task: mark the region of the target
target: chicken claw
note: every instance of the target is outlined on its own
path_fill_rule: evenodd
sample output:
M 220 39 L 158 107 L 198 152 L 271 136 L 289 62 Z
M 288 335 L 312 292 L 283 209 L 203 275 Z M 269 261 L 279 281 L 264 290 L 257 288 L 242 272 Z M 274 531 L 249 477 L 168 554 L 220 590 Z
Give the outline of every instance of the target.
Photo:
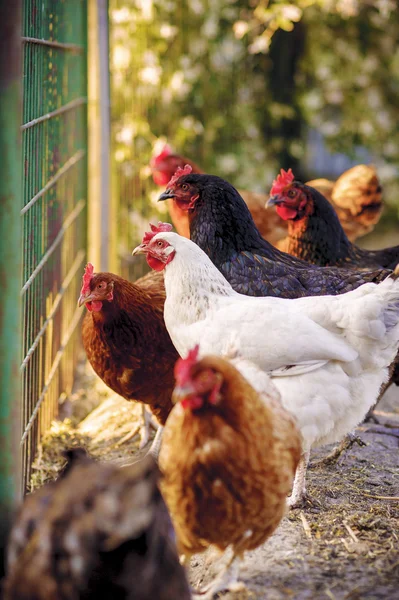
M 133 428 L 112 447 L 116 448 L 120 447 L 122 445 L 133 438 L 138 434 L 140 430 L 140 427 L 141 426 L 137 425 Z
M 334 464 L 343 453 L 352 448 L 352 446 L 356 443 L 361 447 L 367 444 L 359 437 L 355 434 L 349 433 L 329 454 L 322 458 L 311 463 L 311 468 L 321 466 Z
M 140 435 L 140 440 L 139 449 L 144 448 L 147 444 L 149 440 L 151 427 L 157 430 L 159 426 L 154 419 L 151 413 L 147 408 L 145 404 L 142 405 L 141 423 L 132 428 L 131 430 L 116 443 L 114 447 L 117 448 L 133 438 L 138 434 Z M 155 456 L 153 457 L 156 458 L 155 454 L 151 453 Z M 159 453 L 159 447 L 158 450 Z
M 238 581 L 241 559 L 233 555 L 232 559 L 224 566 L 209 586 L 193 594 L 193 600 L 212 600 L 218 592 L 235 591 L 240 591 L 247 588 L 244 583 Z

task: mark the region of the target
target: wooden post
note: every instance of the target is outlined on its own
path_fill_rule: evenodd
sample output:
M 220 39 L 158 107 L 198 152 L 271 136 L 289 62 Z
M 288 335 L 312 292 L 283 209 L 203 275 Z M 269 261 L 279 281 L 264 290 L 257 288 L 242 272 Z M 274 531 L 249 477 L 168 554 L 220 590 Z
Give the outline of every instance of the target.
M 106 271 L 115 269 L 116 263 L 116 243 L 115 239 L 116 223 L 116 215 L 111 205 L 110 140 L 110 101 L 109 78 L 108 4 L 107 0 L 89 0 L 88 7 L 88 78 L 89 100 L 89 196 L 88 219 L 88 258 L 94 265 L 96 271 Z

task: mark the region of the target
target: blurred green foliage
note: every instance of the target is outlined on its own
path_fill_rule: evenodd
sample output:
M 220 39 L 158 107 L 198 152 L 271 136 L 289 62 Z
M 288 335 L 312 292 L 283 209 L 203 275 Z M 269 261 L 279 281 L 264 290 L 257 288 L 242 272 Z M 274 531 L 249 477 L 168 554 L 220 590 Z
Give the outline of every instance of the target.
M 110 0 L 112 109 L 114 156 L 119 189 L 135 209 L 132 220 L 139 231 L 154 212 L 159 191 L 151 182 L 149 163 L 154 147 L 166 139 L 176 151 L 192 159 L 205 170 L 226 178 L 238 187 L 261 191 L 267 191 L 279 167 L 293 167 L 300 177 L 329 176 L 331 171 L 316 174 L 305 160 L 309 129 L 319 131 L 331 151 L 353 156 L 356 148 L 364 148 L 377 166 L 391 202 L 397 206 L 398 189 L 396 184 L 399 153 L 399 16 L 395 0 L 299 0 L 295 2 L 238 0 Z

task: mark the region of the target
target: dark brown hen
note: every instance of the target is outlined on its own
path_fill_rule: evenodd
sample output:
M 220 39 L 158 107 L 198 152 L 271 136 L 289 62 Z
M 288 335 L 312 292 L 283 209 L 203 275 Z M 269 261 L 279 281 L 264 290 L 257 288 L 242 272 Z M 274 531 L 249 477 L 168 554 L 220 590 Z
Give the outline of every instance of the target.
M 399 260 L 399 246 L 392 247 L 379 250 L 368 250 L 358 247 L 349 240 L 332 205 L 328 201 L 319 191 L 294 179 L 291 169 L 287 173 L 282 170 L 282 174 L 276 179 L 277 189 L 273 185 L 267 205 L 276 207 L 277 214 L 288 223 L 288 235 L 284 244 L 284 250 L 290 254 L 316 265 L 367 268 L 385 268 L 394 269 Z M 279 178 L 285 177 L 285 184 L 281 187 L 278 183 Z
M 86 269 L 79 303 L 86 305 L 88 311 L 84 318 L 82 329 L 83 344 L 89 361 L 97 375 L 114 391 L 126 399 L 138 401 L 147 404 L 162 426 L 172 408 L 171 397 L 174 383 L 173 368 L 178 356 L 164 324 L 163 311 L 165 292 L 162 274 L 152 272 L 133 284 L 113 273 L 94 273 L 90 262 Z
M 73 451 L 68 460 L 73 463 L 66 473 L 55 482 L 46 486 L 27 498 L 12 530 L 9 546 L 8 575 L 5 583 L 4 600 L 87 600 L 97 598 L 107 598 L 115 600 L 167 600 L 175 599 L 188 600 L 191 596 L 184 571 L 179 562 L 174 537 L 173 528 L 164 502 L 158 488 L 159 472 L 151 456 L 126 468 L 119 469 L 112 465 L 95 462 L 88 458 L 82 458 Z

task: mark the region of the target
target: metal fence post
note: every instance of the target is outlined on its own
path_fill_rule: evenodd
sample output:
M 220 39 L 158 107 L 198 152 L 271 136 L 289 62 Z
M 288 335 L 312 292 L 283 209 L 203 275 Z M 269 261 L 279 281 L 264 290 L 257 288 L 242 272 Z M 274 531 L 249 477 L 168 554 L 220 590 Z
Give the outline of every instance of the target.
M 19 369 L 21 354 L 20 324 L 21 320 L 20 305 L 21 270 L 22 254 L 22 233 L 20 213 L 22 205 L 22 156 L 20 138 L 21 110 L 21 1 L 7 2 L 3 0 L 0 4 L 0 151 L 1 155 L 0 168 L 0 270 L 3 289 L 0 308 L 0 516 L 0 575 L 3 570 L 5 542 L 13 511 L 20 497 L 21 489 L 20 457 L 19 442 L 20 434 L 21 394 Z

